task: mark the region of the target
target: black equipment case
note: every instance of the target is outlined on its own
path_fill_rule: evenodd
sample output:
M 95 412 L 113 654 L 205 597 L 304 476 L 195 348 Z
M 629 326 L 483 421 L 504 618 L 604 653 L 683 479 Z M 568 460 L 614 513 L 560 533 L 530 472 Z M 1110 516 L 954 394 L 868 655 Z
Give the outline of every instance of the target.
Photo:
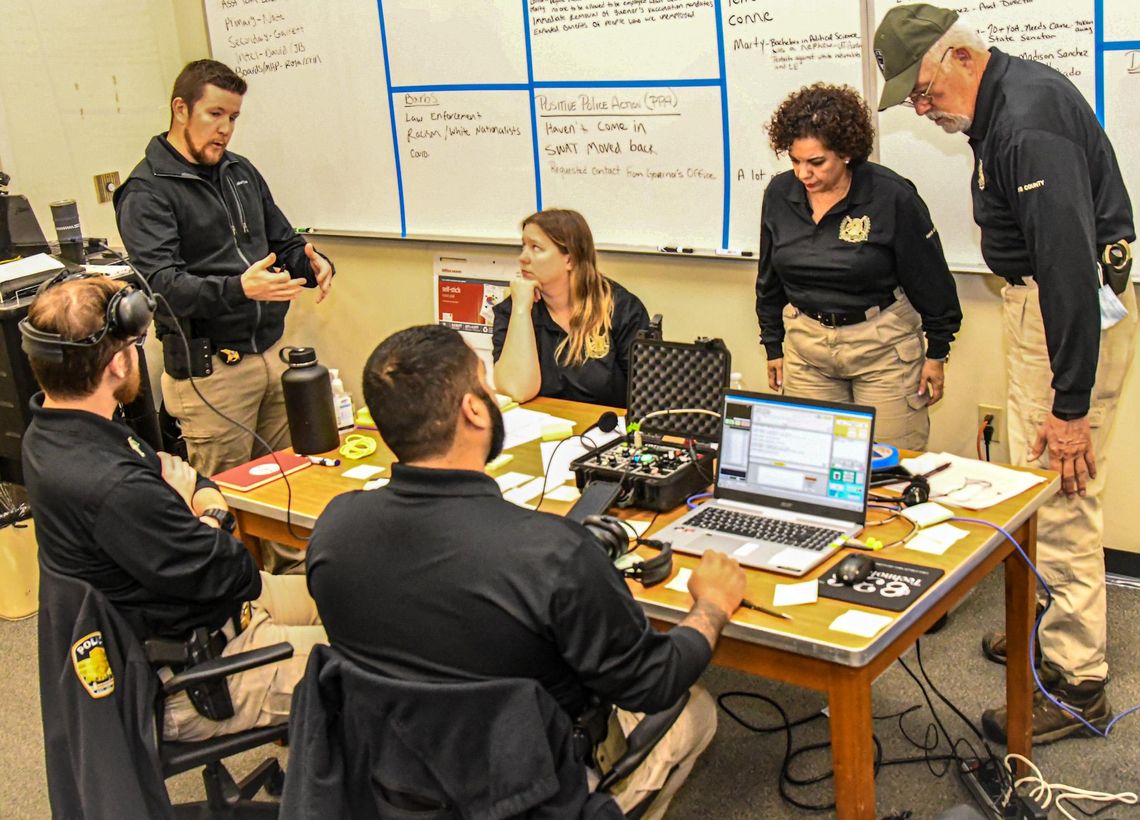
M 690 344 L 639 337 L 631 346 L 628 393 L 627 435 L 581 456 L 571 464 L 579 490 L 595 479 L 620 483 L 619 504 L 657 511 L 672 510 L 689 496 L 704 491 L 714 478 L 713 454 L 719 438 L 723 388 L 728 387 L 731 369 L 731 355 L 722 340 L 700 338 Z M 647 418 L 652 412 L 699 408 L 716 414 L 672 412 Z

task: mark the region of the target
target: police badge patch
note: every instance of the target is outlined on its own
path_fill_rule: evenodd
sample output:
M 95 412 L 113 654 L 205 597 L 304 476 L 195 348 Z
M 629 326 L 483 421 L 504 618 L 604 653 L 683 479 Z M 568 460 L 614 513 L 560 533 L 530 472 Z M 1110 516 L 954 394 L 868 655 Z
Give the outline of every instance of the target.
M 108 661 L 101 631 L 95 631 L 83 637 L 71 647 L 71 657 L 77 677 L 92 698 L 103 698 L 113 693 L 115 688 L 114 676 Z
M 608 334 L 600 336 L 590 336 L 587 340 L 587 357 L 590 359 L 602 359 L 606 357 L 610 350 L 610 343 Z
M 860 243 L 868 240 L 871 227 L 871 221 L 869 216 L 854 218 L 850 216 L 845 216 L 840 225 L 839 232 L 839 238 L 844 241 L 852 243 Z

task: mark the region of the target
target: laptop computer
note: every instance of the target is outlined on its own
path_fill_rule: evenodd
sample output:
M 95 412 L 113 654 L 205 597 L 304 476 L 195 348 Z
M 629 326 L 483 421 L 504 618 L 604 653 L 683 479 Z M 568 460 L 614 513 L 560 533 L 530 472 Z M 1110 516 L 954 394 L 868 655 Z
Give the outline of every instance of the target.
M 675 551 L 699 555 L 710 549 L 730 554 L 743 565 L 795 576 L 804 576 L 839 548 L 841 537 L 855 534 L 865 523 L 875 412 L 871 407 L 728 389 L 723 396 L 718 461 L 714 497 L 655 534 L 654 538 L 670 541 Z
M 50 253 L 51 249 L 45 237 L 38 221 L 26 197 L 19 195 L 0 195 L 0 261 L 6 261 L 39 253 Z

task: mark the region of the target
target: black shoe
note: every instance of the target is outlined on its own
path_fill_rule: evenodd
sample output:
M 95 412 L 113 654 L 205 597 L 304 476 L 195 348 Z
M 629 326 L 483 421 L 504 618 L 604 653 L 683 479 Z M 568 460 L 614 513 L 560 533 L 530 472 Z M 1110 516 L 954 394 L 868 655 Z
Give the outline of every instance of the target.
M 1097 735 L 1075 717 L 1049 701 L 1039 689 L 1034 694 L 1032 721 L 1032 742 L 1036 745 L 1052 743 L 1071 736 L 1088 737 Z M 1049 686 L 1051 694 L 1071 708 L 1102 733 L 1112 719 L 1113 714 L 1108 702 L 1103 681 L 1086 681 L 1078 685 L 1061 683 Z M 982 726 L 987 737 L 998 743 L 1007 744 L 1008 713 L 1006 707 L 983 711 Z

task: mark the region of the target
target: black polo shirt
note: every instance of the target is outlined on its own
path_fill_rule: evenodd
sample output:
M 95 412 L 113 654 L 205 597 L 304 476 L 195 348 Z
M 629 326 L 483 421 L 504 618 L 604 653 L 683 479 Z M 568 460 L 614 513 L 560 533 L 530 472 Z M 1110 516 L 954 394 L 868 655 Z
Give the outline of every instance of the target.
M 1054 388 L 1053 413 L 1061 418 L 1078 418 L 1087 414 L 1098 361 L 1100 334 L 1098 256 L 1101 248 L 1120 239 L 1135 240 L 1131 205 L 1111 143 L 1086 100 L 1069 80 L 1049 66 L 1007 55 L 994 47 L 980 84 L 973 123 L 967 133 L 975 159 L 970 183 L 975 221 L 981 229 L 983 258 L 993 272 L 1008 279 L 1032 275 L 1038 286 Z
M 927 341 L 927 357 L 946 358 L 962 317 L 955 284 L 944 257 L 940 240 L 927 208 L 911 182 L 873 161 L 854 165 L 849 194 L 833 206 L 818 224 L 814 223 L 806 189 L 791 170 L 774 177 L 763 195 L 760 256 L 756 290 L 756 310 L 768 359 L 781 359 L 784 334 L 782 310 L 789 302 L 804 311 L 857 313 L 891 302 L 896 288 L 901 287 L 921 317 Z
M 399 679 L 451 681 L 518 677 L 538 680 L 571 715 L 579 713 L 588 689 L 630 710 L 653 712 L 672 704 L 698 678 L 712 656 L 707 641 L 693 629 L 680 627 L 663 634 L 654 629 L 593 537 L 583 527 L 558 516 L 526 510 L 504 500 L 495 481 L 483 473 L 394 465 L 390 482 L 383 490 L 350 492 L 334 498 L 317 522 L 307 551 L 308 583 L 333 646 L 366 668 Z
M 553 320 L 542 299 L 536 302 L 531 311 L 540 365 L 541 383 L 538 395 L 624 408 L 627 404 L 630 348 L 639 331 L 648 327 L 649 316 L 641 300 L 613 280 L 608 280 L 612 289 L 613 309 L 609 350 L 604 357 L 588 360 L 580 367 L 569 367 L 558 361 L 555 351 L 568 334 Z M 511 317 L 512 299 L 508 298 L 494 308 L 493 359 L 497 362 L 501 354 Z
M 40 561 L 57 572 L 85 580 L 104 594 L 142 639 L 153 637 L 185 638 L 194 627 L 219 628 L 246 601 L 255 599 L 261 592 L 261 577 L 247 549 L 230 534 L 202 523 L 173 488 L 163 480 L 158 455 L 126 425 L 85 411 L 44 408 L 42 392 L 31 399 L 32 420 L 22 442 L 23 468 L 35 521 Z M 216 485 L 199 476 L 197 489 Z

